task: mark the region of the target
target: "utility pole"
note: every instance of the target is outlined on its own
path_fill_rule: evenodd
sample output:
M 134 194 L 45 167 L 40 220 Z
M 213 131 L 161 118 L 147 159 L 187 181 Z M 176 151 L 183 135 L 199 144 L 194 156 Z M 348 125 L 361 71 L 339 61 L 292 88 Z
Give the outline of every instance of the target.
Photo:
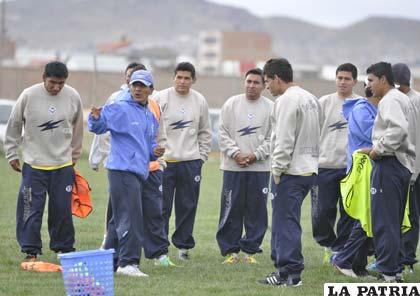
M 93 71 L 91 95 L 91 105 L 97 106 L 96 105 L 97 87 L 97 75 L 98 70 L 97 57 L 97 53 L 95 52 L 93 56 Z
M 7 3 L 15 0 L 0 0 L 0 5 L 1 3 L 0 10 L 1 8 L 0 15 L 1 18 L 0 23 L 0 61 L 2 61 L 6 56 L 7 51 L 8 47 L 9 43 L 8 45 L 7 30 Z
M 6 56 L 7 46 L 7 40 L 8 42 L 7 35 L 6 14 L 6 6 L 7 2 L 13 1 L 15 0 L 0 0 L 1 4 L 1 8 L 0 15 L 1 17 L 0 26 L 0 90 L 4 89 L 3 88 L 3 60 L 4 60 Z
M 6 34 L 6 0 L 0 0 L 1 2 L 1 18 L 0 39 L 0 89 L 3 89 L 3 84 L 2 86 L 3 80 L 3 60 L 5 48 Z
M 1 17 L 2 15 L 1 30 L 2 34 L 6 33 L 5 32 L 5 23 L 6 7 L 6 1 L 4 0 L 1 1 L 2 5 L 2 13 Z
M 0 38 L 0 61 L 2 61 L 4 56 L 5 43 L 6 39 L 6 0 L 0 0 L 1 2 L 1 19 Z

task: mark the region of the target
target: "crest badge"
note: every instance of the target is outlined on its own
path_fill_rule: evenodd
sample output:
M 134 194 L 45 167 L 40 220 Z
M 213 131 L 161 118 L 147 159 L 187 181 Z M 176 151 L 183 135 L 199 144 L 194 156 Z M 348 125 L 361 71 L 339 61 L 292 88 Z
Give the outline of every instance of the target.
M 56 112 L 56 108 L 54 106 L 50 106 L 48 109 L 48 112 L 52 115 L 54 115 Z

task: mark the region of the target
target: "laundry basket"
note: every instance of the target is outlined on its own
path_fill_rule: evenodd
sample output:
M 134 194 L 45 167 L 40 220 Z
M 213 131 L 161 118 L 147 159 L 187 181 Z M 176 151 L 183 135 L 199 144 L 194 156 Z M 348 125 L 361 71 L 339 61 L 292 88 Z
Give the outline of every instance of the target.
M 69 296 L 113 296 L 114 284 L 113 257 L 114 249 L 110 249 L 108 250 L 95 250 L 67 253 L 58 255 L 62 266 L 62 271 L 66 293 Z

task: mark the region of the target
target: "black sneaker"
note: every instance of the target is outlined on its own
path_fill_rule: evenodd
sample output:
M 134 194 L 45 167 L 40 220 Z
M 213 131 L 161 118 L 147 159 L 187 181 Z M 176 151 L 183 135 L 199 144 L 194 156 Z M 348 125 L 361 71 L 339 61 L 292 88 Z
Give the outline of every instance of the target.
M 414 266 L 412 265 L 406 265 L 404 269 L 404 272 L 409 274 L 413 274 L 414 272 Z
M 258 280 L 258 283 L 268 285 L 283 286 L 287 281 L 287 276 L 286 278 L 282 277 L 276 272 L 271 272 L 273 273 L 268 274 L 264 279 Z
M 368 270 L 364 269 L 359 269 L 361 270 L 354 270 L 354 272 L 357 276 L 358 277 L 366 277 L 370 276 L 370 272 L 369 274 Z
M 282 275 L 280 275 L 276 272 L 274 272 L 269 274 L 266 278 L 259 280 L 258 279 L 258 283 L 267 285 L 282 286 L 290 286 L 295 287 L 303 285 L 300 277 L 291 278 L 293 277 Z
M 182 249 L 180 249 L 179 252 L 179 259 L 185 261 L 189 260 L 190 258 L 190 256 L 188 250 Z
M 302 286 L 303 282 L 302 284 L 302 281 L 300 277 L 291 278 L 290 275 L 287 280 L 286 286 L 290 286 L 295 287 Z
M 354 273 L 358 276 L 356 277 L 368 279 L 371 280 L 375 280 L 376 278 L 376 277 L 371 275 L 368 270 L 364 269 L 359 269 L 361 270 L 354 270 Z
M 376 279 L 382 282 L 389 283 L 393 283 L 402 282 L 402 280 L 401 278 L 397 279 L 398 278 L 394 275 L 391 275 L 379 274 L 378 278 Z
M 278 275 L 280 274 L 276 271 L 270 273 L 265 277 L 273 276 L 274 275 Z M 288 276 L 286 275 L 281 275 L 282 278 L 286 278 Z
M 401 271 L 400 273 L 396 273 L 395 278 L 396 278 L 396 282 L 399 283 L 404 283 L 403 273 Z

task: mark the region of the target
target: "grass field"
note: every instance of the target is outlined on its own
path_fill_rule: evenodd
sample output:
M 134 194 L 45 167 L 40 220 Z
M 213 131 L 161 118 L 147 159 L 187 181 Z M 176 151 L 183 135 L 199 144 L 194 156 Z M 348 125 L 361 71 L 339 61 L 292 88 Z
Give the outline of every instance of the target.
M 144 279 L 115 276 L 115 295 L 286 295 L 323 295 L 323 285 L 327 282 L 358 282 L 338 274 L 329 266 L 321 266 L 323 249 L 316 245 L 311 236 L 310 213 L 310 199 L 306 198 L 302 211 L 303 237 L 303 249 L 306 268 L 302 275 L 303 286 L 298 288 L 274 287 L 261 286 L 255 282 L 274 269 L 269 257 L 270 249 L 270 231 L 267 231 L 263 245 L 264 253 L 256 257 L 261 264 L 250 266 L 243 263 L 231 266 L 221 265 L 222 261 L 215 238 L 218 222 L 221 179 L 221 173 L 218 169 L 217 157 L 203 165 L 203 173 L 201 193 L 195 227 L 196 248 L 191 252 L 192 260 L 186 263 L 177 261 L 175 248 L 171 247 L 170 254 L 174 261 L 184 267 L 170 268 L 155 267 L 150 260 L 142 259 L 141 270 L 149 274 L 150 278 Z M 24 256 L 20 252 L 15 237 L 15 223 L 16 199 L 20 176 L 9 168 L 4 156 L 0 154 L 0 199 L 2 204 L 0 210 L 0 295 L 65 295 L 61 274 L 41 274 L 22 270 L 19 265 Z M 81 250 L 98 249 L 103 237 L 103 224 L 107 195 L 107 186 L 105 170 L 95 173 L 88 168 L 86 158 L 76 165 L 90 182 L 93 192 L 94 212 L 85 220 L 75 218 L 76 234 L 76 249 Z M 50 262 L 58 262 L 55 254 L 48 249 L 49 240 L 46 225 L 47 208 L 42 231 L 44 247 L 44 254 L 40 259 Z M 420 282 L 420 271 L 406 277 L 409 282 Z

